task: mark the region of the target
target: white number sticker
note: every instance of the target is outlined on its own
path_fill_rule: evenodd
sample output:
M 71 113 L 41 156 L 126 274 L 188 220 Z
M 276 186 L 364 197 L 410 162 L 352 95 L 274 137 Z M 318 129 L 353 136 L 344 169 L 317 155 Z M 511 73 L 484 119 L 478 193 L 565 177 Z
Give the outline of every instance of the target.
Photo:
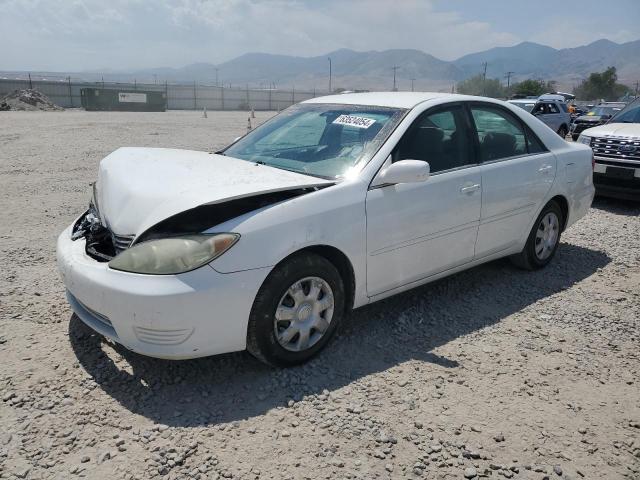
M 363 117 L 350 115 L 341 115 L 331 123 L 336 124 L 351 126 L 358 128 L 362 128 L 366 129 L 375 123 L 375 120 Z

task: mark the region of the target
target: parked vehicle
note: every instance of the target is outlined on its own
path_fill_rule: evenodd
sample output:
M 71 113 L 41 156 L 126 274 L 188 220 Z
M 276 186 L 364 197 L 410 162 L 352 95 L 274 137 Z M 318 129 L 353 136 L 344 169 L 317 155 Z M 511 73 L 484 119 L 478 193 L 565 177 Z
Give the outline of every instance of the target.
M 556 100 L 538 100 L 531 112 L 535 116 L 544 123 L 561 137 L 564 139 L 569 131 L 569 127 L 571 123 L 571 117 L 569 113 L 567 104 L 565 102 Z
M 594 183 L 598 194 L 617 197 L 627 199 L 640 200 L 640 99 L 636 99 L 616 114 L 604 125 L 584 130 L 578 138 L 578 142 L 591 146 L 594 153 Z
M 120 148 L 101 161 L 90 207 L 59 236 L 57 250 L 58 263 L 73 311 L 91 328 L 134 351 L 156 357 L 182 359 L 246 349 L 266 363 L 283 366 L 303 363 L 325 346 L 347 311 L 499 257 L 511 256 L 516 264 L 528 269 L 544 268 L 555 255 L 562 231 L 586 214 L 593 198 L 591 151 L 586 145 L 565 142 L 534 117 L 519 108 L 497 100 L 449 94 L 392 92 L 337 95 L 309 100 L 289 108 L 217 154 L 158 148 Z
M 602 103 L 592 108 L 584 115 L 575 118 L 570 128 L 571 137 L 575 141 L 577 140 L 581 132 L 586 129 L 606 123 L 614 115 L 619 112 L 625 107 L 625 103 L 613 102 L 605 102 L 607 103 Z
M 536 99 L 528 99 L 524 98 L 526 99 L 514 99 L 508 100 L 508 103 L 510 103 L 521 108 L 526 111 L 530 113 L 536 105 L 537 101 Z

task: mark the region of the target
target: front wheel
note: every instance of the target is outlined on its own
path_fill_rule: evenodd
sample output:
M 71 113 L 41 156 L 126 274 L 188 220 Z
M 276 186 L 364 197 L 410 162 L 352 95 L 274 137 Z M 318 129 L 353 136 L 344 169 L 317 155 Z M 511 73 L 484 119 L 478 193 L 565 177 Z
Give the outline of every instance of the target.
M 561 207 L 554 201 L 550 201 L 543 209 L 536 221 L 528 237 L 527 242 L 523 250 L 518 254 L 511 257 L 512 262 L 518 267 L 529 270 L 536 270 L 542 268 L 548 264 L 555 254 L 559 244 L 561 232 L 561 226 L 564 222 Z
M 257 294 L 250 316 L 247 337 L 247 350 L 258 359 L 268 364 L 285 367 L 304 363 L 318 353 L 327 343 L 335 331 L 344 314 L 345 306 L 344 284 L 336 267 L 324 257 L 310 253 L 306 253 L 293 256 L 276 267 L 267 278 Z

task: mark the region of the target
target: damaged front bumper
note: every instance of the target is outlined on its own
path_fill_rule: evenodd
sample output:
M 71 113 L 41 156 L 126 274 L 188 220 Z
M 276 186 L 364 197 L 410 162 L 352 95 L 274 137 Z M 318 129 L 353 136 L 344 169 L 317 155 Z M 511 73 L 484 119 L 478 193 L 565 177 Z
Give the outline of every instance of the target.
M 72 240 L 72 225 L 58 237 L 57 250 L 58 267 L 66 287 L 69 302 L 74 312 L 83 322 L 99 333 L 138 353 L 159 358 L 184 359 L 242 350 L 246 347 L 247 323 L 255 295 L 269 272 L 269 267 L 227 274 L 218 273 L 210 264 L 180 275 L 142 275 L 112 270 L 106 262 L 100 262 L 87 255 L 85 238 Z

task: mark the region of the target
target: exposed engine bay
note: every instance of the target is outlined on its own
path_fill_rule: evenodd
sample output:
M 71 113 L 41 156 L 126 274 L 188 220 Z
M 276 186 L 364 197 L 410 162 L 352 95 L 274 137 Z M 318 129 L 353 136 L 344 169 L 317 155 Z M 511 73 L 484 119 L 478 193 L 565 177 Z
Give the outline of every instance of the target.
M 301 188 L 240 198 L 220 203 L 202 205 L 182 212 L 172 216 L 158 223 L 140 235 L 135 240 L 135 244 L 149 240 L 169 237 L 175 235 L 202 232 L 214 226 L 253 211 L 324 188 L 327 186 Z M 92 258 L 99 262 L 108 262 L 123 250 L 131 246 L 134 239 L 134 235 L 117 235 L 101 222 L 99 214 L 93 201 L 86 212 L 75 223 L 72 230 L 72 240 L 86 239 L 85 252 Z

